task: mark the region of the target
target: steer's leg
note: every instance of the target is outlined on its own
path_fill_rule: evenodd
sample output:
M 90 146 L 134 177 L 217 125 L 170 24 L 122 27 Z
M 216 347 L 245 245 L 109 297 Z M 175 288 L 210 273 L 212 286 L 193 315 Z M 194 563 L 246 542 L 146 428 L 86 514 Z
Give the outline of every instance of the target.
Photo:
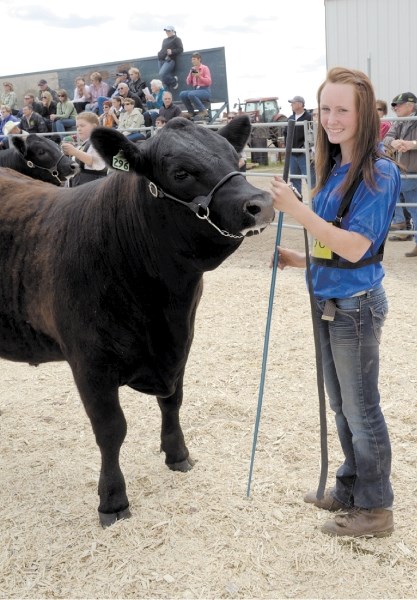
M 87 414 L 90 419 L 97 443 L 101 453 L 101 469 L 98 490 L 100 501 L 98 510 L 100 522 L 103 527 L 109 526 L 118 520 L 130 517 L 129 505 L 124 477 L 120 468 L 119 459 L 120 450 L 126 434 L 127 427 L 125 418 L 119 402 L 118 391 L 118 386 L 112 382 L 106 381 L 104 372 L 88 378 L 83 374 L 74 373 L 74 377 Z
M 157 397 L 162 416 L 161 435 L 161 451 L 164 451 L 166 455 L 165 462 L 171 470 L 187 472 L 194 466 L 194 461 L 190 458 L 188 449 L 185 444 L 184 436 L 181 427 L 179 417 L 179 411 L 181 407 L 183 394 L 182 378 L 181 378 L 176 390 L 172 395 L 166 398 Z

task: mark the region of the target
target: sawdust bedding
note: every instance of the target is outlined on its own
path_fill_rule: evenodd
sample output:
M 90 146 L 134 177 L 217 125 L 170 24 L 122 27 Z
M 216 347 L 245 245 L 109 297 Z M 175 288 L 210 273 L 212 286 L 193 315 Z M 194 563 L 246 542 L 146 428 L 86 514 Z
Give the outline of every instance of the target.
M 104 530 L 99 527 L 96 509 L 99 453 L 67 365 L 60 363 L 32 367 L 0 360 L 0 507 L 0 598 L 15 598 L 272 599 L 283 598 L 417 598 L 417 497 L 417 381 L 415 355 L 416 278 L 417 260 L 403 258 L 406 244 L 387 243 L 385 284 L 390 300 L 390 314 L 384 330 L 381 364 L 381 389 L 384 409 L 392 439 L 396 530 L 389 539 L 333 539 L 321 533 L 319 528 L 328 515 L 303 502 L 303 493 L 317 485 L 320 465 L 319 424 L 313 341 L 308 298 L 301 270 L 286 270 L 277 276 L 261 416 L 250 497 L 246 494 L 258 398 L 271 277 L 268 265 L 277 230 L 273 225 L 260 236 L 246 240 L 238 251 L 217 270 L 205 276 L 205 289 L 196 322 L 196 334 L 186 373 L 182 423 L 189 451 L 197 463 L 188 474 L 169 472 L 159 452 L 160 415 L 155 399 L 122 388 L 121 399 L 129 427 L 121 458 L 133 517 Z M 332 417 L 329 412 L 329 484 L 341 457 Z M 303 235 L 300 230 L 284 229 L 281 243 L 303 248 Z

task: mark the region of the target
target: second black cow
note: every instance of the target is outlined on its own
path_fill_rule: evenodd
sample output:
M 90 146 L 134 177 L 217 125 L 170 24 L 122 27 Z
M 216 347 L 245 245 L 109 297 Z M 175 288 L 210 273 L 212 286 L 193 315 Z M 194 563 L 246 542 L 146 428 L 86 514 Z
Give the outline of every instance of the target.
M 5 167 L 13 169 L 32 178 L 37 179 L 60 186 L 68 179 L 78 172 L 78 165 L 69 157 L 64 154 L 58 144 L 44 136 L 39 136 L 35 134 L 26 135 L 16 135 L 11 138 L 10 148 L 0 152 L 0 167 Z
M 193 338 L 195 315 L 202 291 L 202 277 L 204 272 L 215 268 L 238 248 L 245 236 L 262 231 L 275 216 L 270 195 L 250 184 L 238 170 L 239 155 L 250 133 L 250 124 L 246 116 L 233 121 L 217 133 L 181 118 L 172 119 L 162 131 L 139 147 L 114 130 L 99 127 L 92 135 L 92 142 L 108 164 L 118 171 L 101 180 L 71 189 L 61 189 L 29 179 L 6 169 L 0 169 L 0 357 L 35 364 L 50 361 L 67 360 L 93 428 L 102 459 L 99 487 L 99 515 L 103 527 L 130 515 L 124 478 L 119 465 L 119 452 L 126 434 L 126 421 L 119 402 L 118 389 L 124 385 L 157 397 L 162 416 L 161 445 L 168 468 L 185 472 L 193 466 L 178 418 L 182 402 L 184 372 Z

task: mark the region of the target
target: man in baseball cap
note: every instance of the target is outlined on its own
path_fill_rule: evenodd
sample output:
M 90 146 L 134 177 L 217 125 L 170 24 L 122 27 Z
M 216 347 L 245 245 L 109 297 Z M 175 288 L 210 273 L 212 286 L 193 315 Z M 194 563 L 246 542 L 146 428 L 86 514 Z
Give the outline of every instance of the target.
M 305 105 L 305 101 L 303 97 L 301 96 L 294 96 L 293 99 L 288 100 L 288 102 L 292 104 L 295 103 L 300 103 L 304 106 Z
M 417 176 L 417 121 L 394 121 L 383 139 L 383 143 L 389 152 L 395 152 L 400 163 L 405 169 L 407 174 Z M 405 257 L 413 257 L 417 258 L 417 206 L 402 207 L 396 206 L 391 229 L 410 230 L 416 230 L 414 234 L 408 233 L 391 235 L 388 240 L 392 241 L 415 241 L 415 246 L 410 251 L 405 253 Z M 417 96 L 410 91 L 396 95 L 391 103 L 396 116 L 402 118 L 417 116 Z M 401 177 L 401 201 L 406 203 L 417 204 L 417 178 Z
M 402 104 L 409 102 L 416 104 L 417 102 L 417 97 L 411 92 L 406 92 L 398 95 L 393 99 L 391 105 L 394 109 L 395 105 Z
M 288 101 L 290 102 L 293 113 L 288 120 L 303 121 L 312 121 L 311 113 L 304 108 L 305 102 L 304 97 L 297 95 Z M 290 162 L 290 173 L 293 175 L 306 175 L 307 169 L 306 160 L 307 156 L 305 152 L 296 152 L 291 153 Z M 304 127 L 294 127 L 293 148 L 304 148 L 305 144 Z M 290 179 L 291 182 L 300 194 L 302 193 L 302 179 Z M 287 128 L 284 131 L 284 137 L 286 142 Z
M 58 102 L 58 99 L 57 92 L 49 87 L 48 84 L 47 80 L 46 80 L 42 78 L 38 82 L 39 91 L 38 95 L 38 99 L 41 100 L 43 92 L 48 91 L 52 95 L 54 102 Z
M 163 40 L 161 49 L 158 53 L 159 77 L 162 81 L 165 90 L 170 91 L 174 90 L 178 88 L 178 77 L 174 74 L 176 66 L 176 59 L 183 51 L 183 45 L 181 39 L 177 37 L 175 28 L 173 25 L 169 25 L 164 28 L 167 37 Z

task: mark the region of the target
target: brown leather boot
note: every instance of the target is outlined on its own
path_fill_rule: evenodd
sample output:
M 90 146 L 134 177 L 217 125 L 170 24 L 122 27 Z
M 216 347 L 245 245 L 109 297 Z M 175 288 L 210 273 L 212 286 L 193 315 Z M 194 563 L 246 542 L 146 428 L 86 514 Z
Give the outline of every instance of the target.
M 307 492 L 304 497 L 304 502 L 314 504 L 316 507 L 333 512 L 340 510 L 348 510 L 348 506 L 344 505 L 334 498 L 331 494 L 331 489 L 327 489 L 324 494 L 322 499 L 317 499 L 316 494 L 316 490 Z
M 394 529 L 393 511 L 385 509 L 366 509 L 358 508 L 345 513 L 335 516 L 334 520 L 328 520 L 323 524 L 321 531 L 329 535 L 338 536 L 361 537 L 385 537 L 390 535 Z

